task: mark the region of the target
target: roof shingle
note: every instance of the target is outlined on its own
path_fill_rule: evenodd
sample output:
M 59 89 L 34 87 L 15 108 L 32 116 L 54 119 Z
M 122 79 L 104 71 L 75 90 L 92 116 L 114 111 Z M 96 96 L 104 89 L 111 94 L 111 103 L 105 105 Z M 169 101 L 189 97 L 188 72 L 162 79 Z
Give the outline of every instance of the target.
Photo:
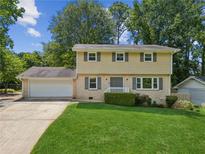
M 77 72 L 73 69 L 68 69 L 64 67 L 32 67 L 30 68 L 18 76 L 18 78 L 29 78 L 33 77 L 46 78 L 58 78 L 71 77 L 75 77 L 76 73 Z

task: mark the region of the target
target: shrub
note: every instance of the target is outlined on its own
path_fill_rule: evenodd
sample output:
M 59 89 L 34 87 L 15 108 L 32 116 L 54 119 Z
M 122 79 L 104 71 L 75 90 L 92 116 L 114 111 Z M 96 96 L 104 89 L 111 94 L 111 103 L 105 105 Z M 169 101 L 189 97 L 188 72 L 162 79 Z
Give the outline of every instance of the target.
M 138 105 L 146 105 L 151 106 L 152 101 L 150 97 L 148 95 L 144 95 L 136 94 L 135 100 L 135 104 Z
M 104 93 L 104 99 L 106 104 L 113 104 L 117 105 L 130 106 L 134 106 L 135 104 L 135 94 L 131 93 Z
M 186 109 L 193 110 L 194 109 L 194 105 L 191 101 L 185 100 L 178 100 L 174 105 L 175 108 Z
M 176 96 L 166 96 L 166 103 L 169 108 L 171 108 L 173 104 L 177 101 L 178 97 Z
M 14 93 L 16 91 L 13 89 L 7 89 L 7 93 Z M 5 89 L 0 89 L 0 93 L 4 93 L 5 91 Z

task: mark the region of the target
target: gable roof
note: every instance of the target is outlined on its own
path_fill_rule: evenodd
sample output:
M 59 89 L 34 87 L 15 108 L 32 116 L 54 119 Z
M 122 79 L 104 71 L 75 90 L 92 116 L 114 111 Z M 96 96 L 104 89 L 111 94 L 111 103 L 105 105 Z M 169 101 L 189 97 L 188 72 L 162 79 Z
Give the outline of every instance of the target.
M 180 51 L 180 49 L 168 47 L 167 46 L 153 45 L 119 45 L 101 44 L 77 44 L 71 49 L 74 51 L 80 52 L 87 51 L 95 51 L 106 52 L 119 51 L 136 52 L 154 52 L 152 51 L 156 52 L 169 53 L 173 53 L 173 54 Z
M 187 78 L 172 88 L 176 89 L 179 88 L 187 82 L 192 79 L 197 81 L 200 82 L 200 83 L 205 85 L 205 76 L 191 76 Z
M 76 71 L 73 69 L 68 69 L 64 67 L 32 67 L 30 68 L 21 74 L 16 77 L 21 79 L 24 78 L 24 79 L 29 78 L 65 78 L 66 77 L 70 78 L 74 78 L 76 75 Z

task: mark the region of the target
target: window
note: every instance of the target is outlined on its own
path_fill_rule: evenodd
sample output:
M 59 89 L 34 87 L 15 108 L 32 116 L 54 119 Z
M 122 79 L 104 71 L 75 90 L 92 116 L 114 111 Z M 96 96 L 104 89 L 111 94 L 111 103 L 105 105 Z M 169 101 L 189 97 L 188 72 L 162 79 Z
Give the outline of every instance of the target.
M 151 89 L 152 87 L 152 78 L 143 78 L 143 89 Z
M 158 89 L 158 85 L 159 81 L 158 83 L 158 78 L 153 78 L 153 89 Z
M 153 60 L 153 54 L 148 53 L 150 54 L 146 53 L 144 55 L 144 61 L 147 62 L 152 62 Z
M 97 57 L 96 59 L 96 53 L 91 52 L 89 53 L 88 54 L 88 61 L 96 61 Z
M 97 89 L 97 78 L 95 77 L 90 77 L 89 80 L 89 89 Z
M 146 89 L 150 90 L 148 89 L 152 90 L 151 89 L 157 90 L 159 87 L 159 78 L 137 78 L 136 81 L 136 89 L 141 89 L 148 90 Z
M 137 84 L 137 89 L 141 89 L 141 78 L 137 78 L 137 83 L 136 86 Z
M 125 54 L 123 53 L 116 53 L 116 61 L 124 61 L 125 59 Z

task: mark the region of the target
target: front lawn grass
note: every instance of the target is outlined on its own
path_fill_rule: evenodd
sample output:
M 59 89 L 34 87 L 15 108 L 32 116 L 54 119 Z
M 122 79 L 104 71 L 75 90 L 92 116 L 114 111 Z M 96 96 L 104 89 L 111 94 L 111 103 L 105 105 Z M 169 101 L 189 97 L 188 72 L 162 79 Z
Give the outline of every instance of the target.
M 34 154 L 38 153 L 41 154 L 65 154 L 63 153 L 73 154 L 77 153 L 82 154 L 90 154 L 94 153 L 105 154 L 134 154 L 138 153 L 142 154 L 147 153 L 153 154 L 154 153 L 194 153 L 201 154 L 205 153 L 205 112 L 197 112 L 181 110 L 141 107 L 126 107 L 104 104 L 81 103 L 68 106 L 64 112 L 46 131 L 35 146 L 32 152 Z

